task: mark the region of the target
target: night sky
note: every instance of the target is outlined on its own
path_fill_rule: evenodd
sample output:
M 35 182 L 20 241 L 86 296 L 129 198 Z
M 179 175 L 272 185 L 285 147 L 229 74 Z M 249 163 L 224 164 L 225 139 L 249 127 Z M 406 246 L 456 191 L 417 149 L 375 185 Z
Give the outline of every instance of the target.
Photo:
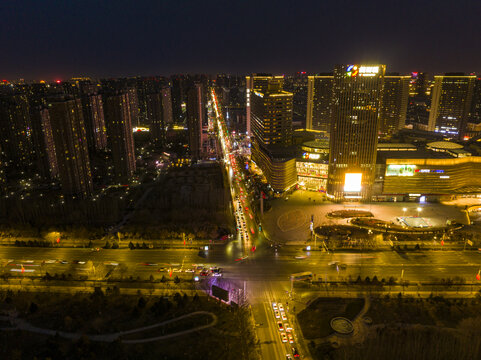
M 349 63 L 366 62 L 387 64 L 387 70 L 400 72 L 423 71 L 438 73 L 458 71 L 481 73 L 481 3 L 475 0 L 467 1 L 452 0 L 422 1 L 391 0 L 379 1 L 226 0 L 220 1 L 198 0 L 193 1 L 175 0 L 126 1 L 80 0 L 0 0 L 0 42 L 2 50 L 0 57 L 0 77 L 12 80 L 19 78 L 38 80 L 66 79 L 75 76 L 103 77 L 145 75 L 169 75 L 175 73 L 230 73 L 269 72 L 280 74 L 299 71 L 316 72 L 331 71 L 335 63 Z

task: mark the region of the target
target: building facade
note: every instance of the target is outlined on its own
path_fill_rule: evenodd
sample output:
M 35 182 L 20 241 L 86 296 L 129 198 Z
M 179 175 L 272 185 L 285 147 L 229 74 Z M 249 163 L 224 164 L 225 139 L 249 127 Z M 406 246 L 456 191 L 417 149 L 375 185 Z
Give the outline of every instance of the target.
M 136 169 L 133 134 L 131 118 L 129 93 L 119 93 L 121 94 L 111 95 L 104 98 L 104 108 L 109 148 L 111 149 L 114 171 L 114 177 L 120 180 L 126 180 L 132 176 Z
M 59 176 L 63 193 L 67 195 L 76 196 L 86 198 L 92 194 L 93 190 L 92 179 L 85 127 L 83 118 L 82 107 L 80 99 L 70 100 L 64 100 L 60 99 L 49 103 L 48 110 L 55 148 Z
M 352 198 L 359 199 L 369 199 L 371 195 L 371 190 L 374 180 L 379 123 L 382 101 L 382 95 L 385 69 L 385 65 L 366 66 L 362 65 L 341 65 L 335 67 L 334 76 L 332 106 L 332 121 L 330 135 L 329 173 L 328 177 L 327 194 L 332 199 L 339 200 Z
M 434 76 L 434 86 L 432 92 L 431 106 L 429 116 L 428 131 L 432 131 L 439 132 L 456 136 L 462 136 L 470 112 L 475 80 L 475 76 L 452 75 Z
M 309 76 L 308 79 L 307 102 L 306 121 L 306 129 L 311 130 L 317 130 L 322 131 L 328 134 L 330 130 L 331 120 L 331 104 L 333 80 L 334 76 Z
M 380 121 L 379 134 L 382 138 L 389 138 L 399 130 L 405 127 L 408 104 L 410 76 L 384 76 L 384 87 Z

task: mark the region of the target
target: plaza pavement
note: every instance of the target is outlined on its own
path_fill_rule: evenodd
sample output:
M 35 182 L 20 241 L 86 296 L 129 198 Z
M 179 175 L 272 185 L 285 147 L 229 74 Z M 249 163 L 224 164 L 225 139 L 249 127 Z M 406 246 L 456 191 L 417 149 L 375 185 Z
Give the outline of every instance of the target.
M 398 216 L 418 216 L 418 206 L 422 209 L 419 215 L 426 219 L 431 226 L 444 226 L 447 220 L 454 220 L 463 224 L 467 222 L 465 212 L 458 207 L 439 203 L 429 203 L 421 204 L 414 202 L 397 202 L 361 203 L 334 203 L 324 200 L 324 194 L 303 190 L 298 190 L 285 198 L 271 200 L 271 209 L 265 213 L 261 221 L 263 225 L 264 233 L 269 240 L 288 245 L 302 245 L 310 236 L 309 224 L 312 214 L 314 218 L 314 227 L 332 224 L 346 224 L 348 219 L 327 219 L 326 214 L 334 210 L 351 209 L 355 208 L 370 211 L 377 219 L 394 222 Z M 405 213 L 402 208 L 406 208 Z

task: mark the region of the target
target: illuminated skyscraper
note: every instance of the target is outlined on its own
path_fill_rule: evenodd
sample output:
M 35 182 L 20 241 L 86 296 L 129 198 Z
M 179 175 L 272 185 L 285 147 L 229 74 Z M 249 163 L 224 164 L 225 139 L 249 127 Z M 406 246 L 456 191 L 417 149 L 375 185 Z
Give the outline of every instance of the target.
M 390 137 L 405 126 L 408 102 L 409 94 L 409 84 L 411 77 L 409 76 L 384 76 L 384 82 L 383 101 L 382 103 L 379 133 L 381 137 L 389 138 Z
M 452 75 L 448 74 L 443 76 L 435 76 L 434 86 L 432 92 L 432 98 L 428 126 L 428 131 L 432 131 L 461 136 L 468 118 L 473 95 L 473 90 L 476 76 L 467 76 L 455 74 Z
M 65 195 L 71 195 L 85 198 L 91 195 L 93 190 L 91 173 L 86 134 L 82 112 L 81 99 L 69 100 L 60 99 L 49 103 L 48 110 L 53 137 L 62 191 Z M 42 114 L 46 117 L 46 112 Z
M 332 121 L 330 135 L 330 143 L 329 166 L 327 193 L 329 197 L 339 200 L 346 198 L 354 198 L 369 199 L 374 178 L 376 158 L 376 152 L 384 77 L 385 65 L 366 66 L 362 65 L 341 65 L 335 67 L 334 76 L 332 106 Z
M 254 75 L 246 77 L 246 123 L 247 133 L 250 137 L 251 133 L 251 99 L 253 91 L 258 91 L 264 93 L 267 89 L 269 82 L 279 82 L 281 88 L 282 88 L 284 80 L 283 76 L 273 76 L 269 74 L 254 74 Z
M 136 169 L 134 146 L 132 125 L 131 121 L 131 117 L 129 93 L 120 93 L 104 97 L 104 109 L 108 140 L 108 145 L 111 150 L 115 175 L 116 178 L 124 181 L 131 177 Z
M 251 107 L 252 156 L 252 160 L 261 168 L 267 180 L 274 190 L 281 192 L 286 190 L 296 183 L 297 179 L 295 164 L 295 156 L 290 146 L 292 143 L 292 126 L 293 94 L 282 90 L 282 86 L 283 82 L 281 77 L 271 77 L 267 82 L 266 86 L 259 86 L 257 90 L 253 90 L 250 97 Z
M 306 127 L 309 130 L 318 130 L 329 133 L 331 124 L 331 106 L 332 92 L 333 76 L 327 76 L 309 76 L 308 79 L 307 102 Z

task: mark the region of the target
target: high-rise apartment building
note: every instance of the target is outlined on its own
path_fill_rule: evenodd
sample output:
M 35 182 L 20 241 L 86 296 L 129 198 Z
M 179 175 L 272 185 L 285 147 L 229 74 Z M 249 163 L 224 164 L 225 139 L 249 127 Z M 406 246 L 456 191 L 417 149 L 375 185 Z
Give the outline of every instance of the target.
M 83 113 L 89 148 L 97 151 L 105 149 L 107 145 L 107 139 L 102 96 L 99 94 L 93 93 L 81 94 Z
M 406 121 L 407 109 L 409 97 L 409 85 L 411 78 L 410 76 L 385 75 L 384 80 L 384 87 L 379 130 L 379 135 L 384 138 L 389 138 L 399 130 L 404 128 Z
M 86 198 L 92 194 L 93 189 L 86 133 L 83 118 L 82 107 L 80 99 L 71 100 L 61 99 L 49 102 L 48 111 L 53 137 L 60 180 L 63 194 L 70 195 Z M 45 112 L 41 115 L 47 116 Z M 46 121 L 46 117 L 42 120 Z
M 165 86 L 161 88 L 162 106 L 162 115 L 164 126 L 172 125 L 173 123 L 172 99 L 171 93 L 171 89 L 169 86 Z
M 0 145 L 5 157 L 7 163 L 17 168 L 24 168 L 30 165 L 34 157 L 34 151 L 32 135 L 32 127 L 30 117 L 28 100 L 26 95 L 19 94 L 17 95 L 8 95 L 0 97 Z
M 434 86 L 432 92 L 431 106 L 429 116 L 428 131 L 434 131 L 458 136 L 462 136 L 465 125 L 467 122 L 472 101 L 474 85 L 476 77 L 475 75 L 466 76 L 459 74 L 447 74 L 434 77 Z
M 149 127 L 149 131 L 152 142 L 157 145 L 162 145 L 165 140 L 165 128 L 163 118 L 162 93 L 154 93 L 152 94 L 145 95 L 146 113 L 146 120 Z
M 120 180 L 126 180 L 131 177 L 136 169 L 133 134 L 131 119 L 131 112 L 130 107 L 131 103 L 129 93 L 121 92 L 120 93 L 108 95 L 104 97 L 104 110 L 108 141 L 108 145 L 111 150 L 115 177 Z
M 475 83 L 473 91 L 473 97 L 471 105 L 470 114 L 470 121 L 477 124 L 481 123 L 481 78 L 478 77 L 475 81 Z
M 193 159 L 200 159 L 202 154 L 203 138 L 203 126 L 206 121 L 205 95 L 205 91 L 202 84 L 197 83 L 187 91 L 187 120 L 189 144 L 190 153 Z
M 317 130 L 322 131 L 328 134 L 330 130 L 331 120 L 331 109 L 332 87 L 334 77 L 329 75 L 319 76 L 308 76 L 307 104 L 306 119 L 306 129 L 311 130 Z
M 370 199 L 372 187 L 374 181 L 379 123 L 381 111 L 383 86 L 385 70 L 385 65 L 341 65 L 335 67 L 334 74 L 332 106 L 332 119 L 330 137 L 329 171 L 328 176 L 327 193 L 329 197 L 338 200 L 347 198 Z
M 44 179 L 52 180 L 58 176 L 58 168 L 54 137 L 48 107 L 44 106 L 39 106 L 34 109 L 31 109 L 31 118 L 36 156 L 37 168 Z

